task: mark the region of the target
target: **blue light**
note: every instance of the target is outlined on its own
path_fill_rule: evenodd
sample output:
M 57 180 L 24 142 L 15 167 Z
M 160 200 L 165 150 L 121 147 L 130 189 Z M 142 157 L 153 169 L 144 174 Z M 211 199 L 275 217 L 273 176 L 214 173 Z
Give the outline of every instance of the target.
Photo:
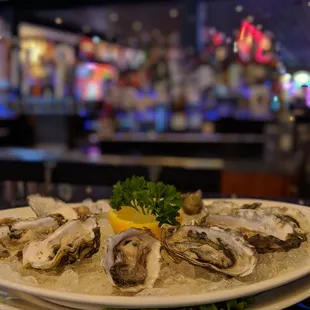
M 99 36 L 96 36 L 92 37 L 92 39 L 93 43 L 97 44 L 100 43 L 101 40 Z
M 275 95 L 273 98 L 273 99 L 271 103 L 271 110 L 274 111 L 278 111 L 280 108 L 280 104 L 278 96 Z
M 83 126 L 84 130 L 88 131 L 92 131 L 94 126 L 93 125 L 93 121 L 88 120 L 84 122 Z
M 86 117 L 88 116 L 88 112 L 87 109 L 83 108 L 81 109 L 80 109 L 78 113 L 80 117 L 83 117 L 81 118 Z
M 218 112 L 216 111 L 207 111 L 209 112 L 205 113 L 204 118 L 206 120 L 212 121 L 216 121 L 216 120 L 220 119 L 220 116 Z
M 310 310 L 310 307 L 305 305 L 302 303 L 298 303 L 297 306 L 303 309 L 309 309 Z

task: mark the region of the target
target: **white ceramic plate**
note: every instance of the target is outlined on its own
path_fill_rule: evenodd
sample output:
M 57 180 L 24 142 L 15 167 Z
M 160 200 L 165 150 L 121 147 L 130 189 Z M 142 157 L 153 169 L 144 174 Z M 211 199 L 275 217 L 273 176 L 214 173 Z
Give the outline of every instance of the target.
M 102 309 L 103 307 L 130 308 L 165 308 L 191 306 L 208 304 L 241 297 L 253 295 L 275 288 L 294 281 L 310 274 L 310 258 L 309 265 L 301 266 L 295 270 L 280 276 L 243 287 L 239 287 L 232 289 L 228 289 L 220 291 L 213 291 L 209 293 L 197 295 L 163 296 L 124 297 L 116 296 L 91 295 L 61 292 L 15 283 L 7 279 L 0 279 L 0 288 L 6 291 L 11 291 L 20 292 L 46 299 L 65 306 L 74 307 L 80 309 Z M 19 217 L 26 217 L 33 216 L 32 211 L 28 208 L 22 208 L 13 210 L 5 210 L 0 212 L 0 217 L 14 216 Z M 310 209 L 306 207 L 292 204 L 270 201 L 260 201 L 266 205 L 272 206 L 277 205 L 285 206 L 298 209 L 304 213 L 310 221 Z M 260 200 L 240 199 L 231 199 L 231 201 L 240 204 L 258 202 Z M 207 204 L 214 200 L 213 198 L 205 201 Z
M 254 306 L 248 310 L 264 310 L 268 309 L 277 310 L 284 309 L 310 297 L 310 275 L 285 285 L 260 294 L 256 297 Z M 69 310 L 75 308 L 69 308 L 53 304 L 39 298 L 24 293 L 12 292 L 13 295 L 20 298 L 0 300 L 0 310 L 41 310 L 43 309 L 48 310 Z M 103 310 L 102 307 L 98 307 L 97 310 Z M 72 306 L 77 306 L 76 304 L 72 303 Z M 89 308 L 84 308 L 85 310 L 89 310 Z

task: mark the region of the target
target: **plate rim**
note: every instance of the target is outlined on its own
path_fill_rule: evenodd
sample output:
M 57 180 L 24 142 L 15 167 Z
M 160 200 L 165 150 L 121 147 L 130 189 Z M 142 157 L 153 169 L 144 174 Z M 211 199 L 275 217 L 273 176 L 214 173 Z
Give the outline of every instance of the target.
M 16 283 L 0 278 L 0 288 L 7 289 L 15 290 L 39 297 L 62 301 L 77 302 L 83 304 L 89 304 L 113 307 L 140 308 L 139 307 L 147 308 L 158 307 L 173 307 L 202 305 L 242 297 L 255 295 L 286 284 L 292 282 L 310 274 L 310 264 L 276 277 L 245 286 L 235 287 L 237 288 L 212 291 L 210 293 L 190 295 L 158 296 L 122 296 L 100 295 L 94 295 L 77 293 L 65 292 L 24 284 Z M 203 201 L 208 202 L 219 200 L 237 202 L 237 203 L 250 202 L 276 203 L 285 206 L 296 208 L 305 212 L 310 220 L 310 208 L 296 204 L 273 200 L 259 199 L 251 199 L 235 198 L 231 199 L 215 198 L 216 199 L 208 198 Z M 274 279 L 278 279 L 275 283 Z M 0 215 L 4 210 L 1 210 Z

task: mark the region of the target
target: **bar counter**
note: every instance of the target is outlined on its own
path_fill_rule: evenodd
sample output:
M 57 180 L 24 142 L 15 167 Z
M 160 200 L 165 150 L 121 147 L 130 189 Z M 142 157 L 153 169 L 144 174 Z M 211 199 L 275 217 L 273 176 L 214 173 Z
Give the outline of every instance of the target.
M 117 181 L 133 175 L 141 175 L 153 181 L 159 180 L 181 186 L 183 190 L 189 190 L 199 187 L 204 191 L 213 192 L 219 192 L 223 194 L 234 193 L 241 195 L 290 197 L 294 192 L 300 168 L 300 160 L 294 157 L 290 158 L 277 159 L 269 162 L 255 159 L 238 159 L 230 160 L 218 158 L 201 158 L 157 156 L 100 155 L 93 157 L 88 156 L 78 151 L 55 151 L 39 149 L 9 148 L 2 148 L 0 152 L 0 180 L 59 183 L 112 186 Z

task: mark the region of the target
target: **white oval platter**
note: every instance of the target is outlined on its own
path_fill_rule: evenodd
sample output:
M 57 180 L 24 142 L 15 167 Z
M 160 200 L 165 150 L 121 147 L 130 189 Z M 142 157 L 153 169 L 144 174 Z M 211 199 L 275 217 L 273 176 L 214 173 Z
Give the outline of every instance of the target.
M 309 297 L 310 297 L 310 275 L 307 276 L 295 281 L 260 294 L 255 297 L 255 304 L 248 309 L 251 310 L 262 310 L 271 309 L 276 310 L 285 309 L 302 301 Z M 10 292 L 10 296 L 14 295 L 14 298 L 4 298 L 0 299 L 0 310 L 41 310 L 43 309 L 48 310 L 71 310 L 76 309 L 76 304 L 72 303 L 73 308 L 66 307 L 52 303 L 40 298 L 27 294 L 19 292 Z M 84 310 L 89 310 L 88 308 L 84 308 Z M 102 307 L 97 309 L 103 310 Z
M 73 293 L 69 293 L 46 289 L 13 282 L 8 279 L 2 279 L 0 274 L 0 289 L 7 291 L 12 291 L 19 292 L 42 298 L 64 306 L 67 306 L 79 309 L 103 309 L 104 307 L 125 308 L 134 308 L 138 309 L 145 308 L 167 308 L 203 305 L 246 296 L 252 296 L 262 292 L 270 290 L 294 281 L 310 274 L 310 256 L 308 265 L 302 265 L 293 271 L 291 271 L 277 277 L 246 286 L 218 291 L 213 291 L 207 294 L 193 295 L 167 296 L 143 296 L 135 297 L 96 295 L 90 295 Z M 228 199 L 238 204 L 261 202 L 265 205 L 270 206 L 279 205 L 298 209 L 303 212 L 310 222 L 310 208 L 303 206 L 292 204 L 265 200 L 241 199 Z M 20 208 L 0 211 L 0 217 L 15 217 L 26 218 L 34 215 L 30 208 Z M 217 199 L 207 199 L 204 203 L 209 203 Z

